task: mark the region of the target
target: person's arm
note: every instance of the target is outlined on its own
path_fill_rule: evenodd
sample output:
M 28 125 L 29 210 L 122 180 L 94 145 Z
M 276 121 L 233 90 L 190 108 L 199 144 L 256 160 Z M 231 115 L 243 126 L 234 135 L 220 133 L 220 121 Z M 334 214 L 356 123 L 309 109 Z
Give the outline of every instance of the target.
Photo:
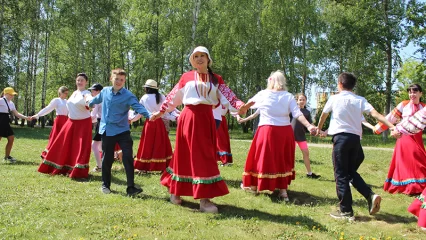
M 58 106 L 58 102 L 59 103 L 57 98 L 53 99 L 52 99 L 48 106 L 47 106 L 41 110 L 36 114 L 31 117 L 31 118 L 35 118 L 37 119 L 42 116 L 44 116 L 53 111 Z
M 375 127 L 364 119 L 361 123 L 366 127 L 372 130 L 374 134 L 375 128 Z
M 315 125 L 310 124 L 308 120 L 305 118 L 303 114 L 302 114 L 300 115 L 299 116 L 295 118 L 306 127 L 311 134 L 315 134 L 316 136 L 317 131 L 317 127 L 313 126 Z
M 20 113 L 15 109 L 11 110 L 11 111 L 14 115 L 15 116 L 21 119 L 24 119 L 30 121 L 31 119 L 31 117 L 26 116 Z
M 409 135 L 413 135 L 424 130 L 424 129 L 426 125 L 426 108 L 422 108 L 421 110 L 417 111 L 414 115 L 409 117 L 410 118 L 406 118 L 396 126 L 394 131 L 391 132 L 391 136 L 397 138 L 401 136 L 401 134 Z
M 107 89 L 103 89 L 98 95 L 93 98 L 89 99 L 88 98 L 86 102 L 88 107 L 93 107 L 94 104 L 98 104 L 102 103 L 103 99 L 103 97 L 104 91 Z
M 321 115 L 317 126 L 319 131 L 321 131 L 322 128 L 326 120 L 329 115 L 330 114 L 326 112 L 322 112 L 322 114 Z M 318 130 L 317 133 L 318 134 L 319 134 Z
M 370 115 L 374 117 L 375 119 L 384 124 L 388 127 L 388 128 L 393 129 L 395 126 L 382 115 L 379 113 L 374 109 L 373 108 L 370 112 Z
M 142 105 L 141 105 L 136 97 L 136 96 L 131 93 L 130 94 L 129 105 L 132 107 L 136 114 L 140 114 L 144 116 L 145 118 L 149 119 L 151 117 L 151 113 Z
M 237 116 L 236 114 L 237 118 L 238 123 L 242 123 L 246 122 L 255 118 L 260 114 L 260 110 L 258 109 L 257 108 L 256 112 L 245 118 L 241 118 L 238 114 Z

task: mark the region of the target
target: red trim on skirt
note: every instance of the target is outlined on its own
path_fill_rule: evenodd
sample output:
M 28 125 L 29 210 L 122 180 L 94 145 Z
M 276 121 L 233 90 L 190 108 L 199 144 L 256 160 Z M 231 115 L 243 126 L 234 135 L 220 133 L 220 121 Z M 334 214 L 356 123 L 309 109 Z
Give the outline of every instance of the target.
M 169 165 L 173 172 L 172 174 L 164 170 L 160 183 L 169 188 L 169 193 L 179 196 L 192 196 L 196 199 L 205 198 L 211 198 L 225 195 L 229 193 L 226 183 L 221 179 L 219 170 L 216 159 L 216 128 L 211 105 L 198 104 L 200 105 L 186 105 L 178 120 L 176 136 L 176 145 L 172 160 Z
M 246 162 L 243 175 L 243 187 L 257 187 L 258 191 L 268 190 L 273 191 L 277 189 L 287 189 L 291 182 L 295 177 L 294 164 L 295 166 L 295 143 L 293 131 L 291 126 L 278 126 L 262 125 L 257 130 L 249 151 Z
M 232 163 L 233 161 L 231 152 L 230 139 L 227 121 L 225 116 L 222 116 L 222 119 L 219 127 L 217 130 L 217 143 L 218 161 L 220 161 L 224 164 L 228 163 Z
M 38 171 L 42 173 L 50 174 L 54 175 L 59 174 L 68 174 L 72 178 L 87 178 L 88 176 L 90 155 L 91 151 L 91 145 L 92 127 L 91 118 L 85 118 L 87 119 L 77 120 L 68 119 L 62 129 L 52 143 L 45 157 L 39 167 Z
M 154 121 L 146 120 L 141 134 L 140 141 L 137 154 L 134 160 L 134 168 L 139 170 L 146 171 L 164 171 L 168 165 L 173 154 L 171 144 L 164 124 L 161 118 Z
M 57 115 L 55 119 L 50 133 L 48 142 L 47 146 L 43 152 L 42 151 L 41 157 L 44 158 L 46 157 L 47 152 L 46 150 L 51 148 L 53 141 L 57 136 L 67 121 L 68 120 L 68 116 L 64 115 Z

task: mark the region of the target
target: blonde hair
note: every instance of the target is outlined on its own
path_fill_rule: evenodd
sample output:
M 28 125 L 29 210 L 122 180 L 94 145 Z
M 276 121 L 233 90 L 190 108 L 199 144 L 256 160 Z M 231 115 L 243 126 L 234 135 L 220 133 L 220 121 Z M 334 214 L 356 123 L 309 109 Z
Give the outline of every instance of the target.
M 278 70 L 279 71 L 272 72 L 270 76 L 268 78 L 267 89 L 272 90 L 282 90 L 286 91 L 287 89 L 286 83 L 286 79 L 282 71 Z
M 60 86 L 62 87 L 59 87 L 58 91 L 58 95 L 59 97 L 61 93 L 63 93 L 70 90 L 65 86 Z

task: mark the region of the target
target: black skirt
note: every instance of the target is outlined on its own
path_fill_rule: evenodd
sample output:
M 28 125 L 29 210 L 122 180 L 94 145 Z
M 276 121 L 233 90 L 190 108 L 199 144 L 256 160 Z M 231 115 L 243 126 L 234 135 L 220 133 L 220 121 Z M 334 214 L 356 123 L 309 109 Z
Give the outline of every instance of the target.
M 14 133 L 10 125 L 9 120 L 9 114 L 7 113 L 0 113 L 0 137 L 8 137 L 14 135 Z

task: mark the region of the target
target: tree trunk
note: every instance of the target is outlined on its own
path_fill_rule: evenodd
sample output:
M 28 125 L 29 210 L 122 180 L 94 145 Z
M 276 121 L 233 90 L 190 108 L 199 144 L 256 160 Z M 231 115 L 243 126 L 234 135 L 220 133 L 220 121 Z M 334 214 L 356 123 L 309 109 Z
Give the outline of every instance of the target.
M 196 28 L 198 23 L 198 19 L 199 11 L 201 3 L 201 0 L 194 0 L 193 18 L 192 29 L 192 46 L 195 47 L 195 40 Z
M 46 29 L 45 36 L 45 48 L 44 50 L 45 54 L 44 59 L 44 74 L 42 84 L 42 93 L 41 106 L 42 110 L 45 106 L 46 94 L 46 84 L 47 80 L 48 68 L 49 41 L 49 30 Z M 45 126 L 44 116 L 42 117 L 41 118 L 41 127 L 44 128 Z
M 15 72 L 14 83 L 14 87 L 15 89 L 19 89 L 19 81 L 20 69 L 21 53 L 21 49 L 22 41 L 17 37 L 16 36 L 15 41 L 17 45 L 16 53 L 17 59 L 15 65 Z M 18 109 L 19 109 L 19 103 L 18 98 L 15 102 L 15 108 Z M 16 117 L 14 122 L 16 126 L 17 124 L 18 126 L 18 120 Z

